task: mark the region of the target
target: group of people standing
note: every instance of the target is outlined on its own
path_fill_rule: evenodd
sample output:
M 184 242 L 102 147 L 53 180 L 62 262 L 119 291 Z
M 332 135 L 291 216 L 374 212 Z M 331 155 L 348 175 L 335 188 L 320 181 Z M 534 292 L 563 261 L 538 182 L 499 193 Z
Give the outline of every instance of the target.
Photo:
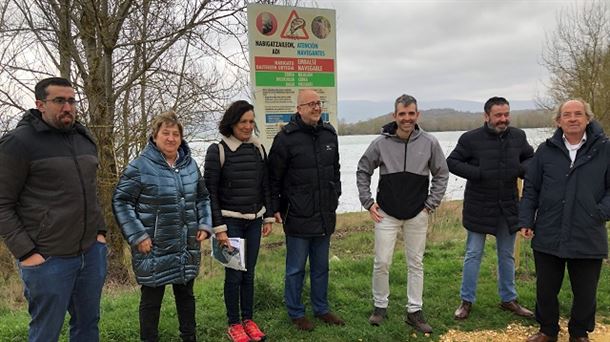
M 499 307 L 524 317 L 536 317 L 541 331 L 527 339 L 531 342 L 557 341 L 559 308 L 558 296 L 567 263 L 574 296 L 569 325 L 570 342 L 588 341 L 587 333 L 594 329 L 596 294 L 602 261 L 608 250 L 605 223 L 610 217 L 610 144 L 586 102 L 579 100 L 566 101 L 557 109 L 555 134 L 534 152 L 522 130 L 510 126 L 510 108 L 507 100 L 497 96 L 486 101 L 483 127 L 464 133 L 446 160 L 437 139 L 416 124 L 420 115 L 415 97 L 403 94 L 395 100 L 393 119 L 370 145 L 358 162 L 357 181 L 360 199 L 374 221 L 375 240 L 372 284 L 373 310 L 368 322 L 378 326 L 386 319 L 390 293 L 389 272 L 398 233 L 402 232 L 408 271 L 405 322 L 424 333 L 433 332 L 423 313 L 423 259 L 430 214 L 441 204 L 450 172 L 467 179 L 462 220 L 467 233 L 460 304 L 454 318 L 468 319 L 475 301 L 478 274 L 487 234 L 497 237 Z M 141 291 L 139 308 L 140 340 L 157 342 L 160 311 L 166 285 L 172 284 L 182 341 L 196 341 L 194 281 L 199 273 L 202 241 L 214 236 L 221 248 L 233 248 L 230 238 L 244 238 L 246 271 L 225 268 L 224 292 L 229 338 L 236 342 L 261 341 L 267 336 L 254 321 L 254 276 L 261 238 L 270 234 L 274 222 L 283 224 L 286 247 L 284 302 L 295 329 L 307 331 L 314 329 L 301 299 L 308 260 L 313 314 L 323 324 L 344 325 L 344 320 L 329 309 L 328 296 L 330 238 L 335 229 L 336 213 L 341 188 L 337 131 L 322 119 L 323 104 L 318 93 L 310 88 L 298 91 L 296 112 L 276 136 L 268 153 L 256 136 L 254 107 L 244 100 L 231 103 L 219 123 L 220 141 L 208 147 L 203 174 L 192 156 L 180 121 L 174 112 L 164 112 L 153 119 L 150 139 L 141 154 L 127 165 L 111 198 L 115 218 L 132 252 L 132 266 Z M 76 120 L 76 100 L 73 85 L 64 78 L 47 78 L 35 86 L 36 108 L 27 111 L 15 129 L 0 138 L 0 234 L 17 261 L 31 318 L 29 341 L 58 341 L 66 310 L 70 313 L 70 341 L 99 341 L 100 300 L 107 269 L 106 227 L 99 204 L 96 185 L 97 149 L 89 131 Z M 517 231 L 533 241 L 537 280 L 536 314 L 518 304 L 514 273 L 514 244 Z M 371 195 L 371 177 L 378 167 L 380 175 L 376 196 Z M 523 200 L 519 201 L 516 180 L 525 177 Z
M 230 237 L 245 239 L 245 272 L 225 267 L 224 293 L 229 339 L 240 342 L 265 340 L 266 336 L 253 320 L 255 270 L 261 238 L 270 234 L 274 222 L 284 222 L 287 250 L 285 300 L 290 318 L 299 329 L 312 330 L 314 325 L 305 318 L 305 310 L 301 300 L 306 262 L 310 260 L 314 314 L 325 323 L 342 325 L 344 320 L 330 311 L 327 299 L 329 242 L 335 227 L 335 212 L 341 192 L 337 135 L 333 127 L 321 121 L 322 105 L 319 95 L 314 90 L 302 90 L 298 96 L 297 112 L 277 136 L 269 155 L 256 136 L 253 106 L 245 101 L 235 101 L 226 111 L 219 124 L 222 139 L 208 148 L 203 175 L 184 137 L 184 129 L 175 112 L 165 112 L 153 118 L 150 139 L 141 154 L 126 166 L 111 198 L 114 216 L 132 253 L 132 266 L 141 291 L 139 307 L 140 340 L 157 342 L 160 311 L 166 285 L 172 285 L 178 317 L 180 336 L 183 341 L 196 341 L 195 298 L 192 285 L 200 270 L 201 242 L 214 235 L 220 247 L 231 249 Z M 99 341 L 100 298 L 107 271 L 106 227 L 97 194 L 97 147 L 89 131 L 76 120 L 76 93 L 70 81 L 54 76 L 38 82 L 35 88 L 36 108 L 28 110 L 15 128 L 0 139 L 0 182 L 0 234 L 17 260 L 30 316 L 29 341 L 58 341 L 66 312 L 70 313 L 70 341 Z
M 408 271 L 407 302 L 405 322 L 426 333 L 433 332 L 422 313 L 423 259 L 428 214 L 437 207 L 445 191 L 449 172 L 466 179 L 463 208 L 463 222 L 467 235 L 460 294 L 461 303 L 454 313 L 454 319 L 463 320 L 470 316 L 475 301 L 479 271 L 487 235 L 495 235 L 498 261 L 498 281 L 499 307 L 525 318 L 535 318 L 540 325 L 539 332 L 527 338 L 528 342 L 556 342 L 559 331 L 559 306 L 558 297 L 567 264 L 573 297 L 568 328 L 570 342 L 586 342 L 595 325 L 596 295 L 602 261 L 608 254 L 608 240 L 606 223 L 610 218 L 610 143 L 586 102 L 578 99 L 566 101 L 558 106 L 553 120 L 557 127 L 552 137 L 541 144 L 535 154 L 523 130 L 510 126 L 510 105 L 504 97 L 492 97 L 484 104 L 484 122 L 482 127 L 464 133 L 446 160 L 436 140 L 417 125 L 419 114 L 416 100 L 408 95 L 402 95 L 395 101 L 394 122 L 383 127 L 381 136 L 374 140 L 358 163 L 357 180 L 361 202 L 375 222 L 375 255 L 372 287 L 375 306 L 368 322 L 373 325 L 380 325 L 386 317 L 389 292 L 388 276 L 398 230 L 402 230 Z M 536 313 L 518 304 L 515 283 L 514 249 L 516 234 L 519 230 L 525 238 L 532 239 L 536 272 Z M 371 197 L 370 180 L 377 166 L 381 170 L 376 200 Z M 520 201 L 517 184 L 517 178 L 525 178 L 523 196 Z
M 608 239 L 606 223 L 610 218 L 610 144 L 599 123 L 595 121 L 589 104 L 579 99 L 566 101 L 558 106 L 553 119 L 557 127 L 553 135 L 539 146 L 535 154 L 522 130 L 510 126 L 510 108 L 507 99 L 495 97 L 485 103 L 485 123 L 483 127 L 464 133 L 447 159 L 449 171 L 467 180 L 464 197 L 463 225 L 468 230 L 461 291 L 462 302 L 453 315 L 457 319 L 469 318 L 476 295 L 476 286 L 486 235 L 495 235 L 498 261 L 498 291 L 501 308 L 523 317 L 534 317 L 540 325 L 539 332 L 529 337 L 528 342 L 557 342 L 559 330 L 559 305 L 558 298 L 567 265 L 573 298 L 568 328 L 570 342 L 586 342 L 595 324 L 596 296 L 602 261 L 608 254 Z M 518 231 L 527 239 L 531 239 L 536 271 L 536 302 L 535 313 L 521 306 L 516 300 L 514 254 L 515 238 Z M 522 199 L 518 195 L 516 180 L 525 177 Z

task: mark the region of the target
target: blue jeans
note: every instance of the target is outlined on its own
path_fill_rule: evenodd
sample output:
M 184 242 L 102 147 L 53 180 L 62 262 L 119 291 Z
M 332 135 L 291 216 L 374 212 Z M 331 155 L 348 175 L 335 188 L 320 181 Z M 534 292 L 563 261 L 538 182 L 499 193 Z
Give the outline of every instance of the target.
M 244 238 L 246 244 L 245 253 L 246 271 L 241 271 L 225 267 L 224 297 L 228 321 L 229 325 L 238 323 L 243 320 L 253 319 L 254 288 L 255 268 L 259 251 L 261 236 L 262 222 L 262 218 L 252 220 L 232 218 L 223 218 L 228 229 L 227 234 L 230 237 L 237 237 Z M 240 319 L 240 307 L 241 309 L 241 320 Z
M 513 256 L 516 233 L 510 234 L 505 220 L 501 219 L 498 227 L 496 231 L 496 247 L 498 262 L 498 293 L 502 302 L 514 301 L 517 297 L 514 278 L 515 269 Z M 483 234 L 467 231 L 466 253 L 464 259 L 463 274 L 461 290 L 461 299 L 473 303 L 476 298 L 477 282 L 487 234 Z
M 309 258 L 310 265 L 310 298 L 314 313 L 317 316 L 325 314 L 329 312 L 327 297 L 329 261 L 330 236 L 306 238 L 302 238 L 290 236 L 286 236 L 286 267 L 284 296 L 289 316 L 293 319 L 305 316 L 305 306 L 301 303 L 301 298 L 304 282 L 306 260 Z
M 98 324 L 100 316 L 100 300 L 107 269 L 107 245 L 96 242 L 82 254 L 72 257 L 48 257 L 44 263 L 36 266 L 19 266 L 20 275 L 24 284 L 24 295 L 28 302 L 28 309 L 31 317 L 29 333 L 29 342 L 38 341 L 45 342 L 58 340 L 67 310 L 70 314 L 70 341 L 77 342 L 99 341 L 99 335 Z

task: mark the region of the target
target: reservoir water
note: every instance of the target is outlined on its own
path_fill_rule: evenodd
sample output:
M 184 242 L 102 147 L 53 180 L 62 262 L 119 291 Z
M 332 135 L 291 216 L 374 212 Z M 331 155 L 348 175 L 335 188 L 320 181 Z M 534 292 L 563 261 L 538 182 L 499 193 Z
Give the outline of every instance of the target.
M 361 206 L 358 197 L 358 191 L 356 185 L 356 176 L 357 164 L 360 158 L 372 140 L 379 135 L 355 135 L 351 136 L 339 136 L 339 146 L 341 170 L 342 194 L 337 212 L 352 212 L 364 210 Z M 439 141 L 446 156 L 454 149 L 458 139 L 465 131 L 452 131 L 448 132 L 431 132 Z M 466 180 L 451 174 L 445 196 L 445 199 L 462 199 Z M 547 138 L 551 136 L 554 129 L 550 128 L 536 128 L 532 129 L 525 129 L 529 143 L 535 148 Z M 200 167 L 203 167 L 205 152 L 209 143 L 201 142 L 194 142 L 190 144 L 194 155 Z M 372 193 L 375 194 L 378 181 L 378 171 L 376 171 L 372 180 Z

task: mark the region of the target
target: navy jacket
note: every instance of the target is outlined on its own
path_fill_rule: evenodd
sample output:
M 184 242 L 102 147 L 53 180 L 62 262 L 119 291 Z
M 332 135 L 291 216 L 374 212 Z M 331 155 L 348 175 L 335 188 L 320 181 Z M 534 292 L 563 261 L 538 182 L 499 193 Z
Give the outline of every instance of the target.
M 275 136 L 269 155 L 269 165 L 271 189 L 273 201 L 274 212 L 280 212 L 284 223 L 284 231 L 286 235 L 305 237 L 311 237 L 329 235 L 334 232 L 336 220 L 336 210 L 341 192 L 339 156 L 337 133 L 331 125 L 321 121 L 315 126 L 306 125 L 297 112 L 292 116 L 290 122 Z
M 464 196 L 463 213 L 463 227 L 472 232 L 496 235 L 499 220 L 506 220 L 509 231 L 513 233 L 519 230 L 518 224 L 518 205 L 517 178 L 523 178 L 528 164 L 534 153 L 532 146 L 527 142 L 524 131 L 514 127 L 509 127 L 503 132 L 499 133 L 485 124 L 481 127 L 464 133 L 459 139 L 456 147 L 447 158 L 447 162 L 450 172 L 467 180 Z
M 180 156 L 173 168 L 168 165 L 163 156 L 151 139 L 140 156 L 129 164 L 118 183 L 113 196 L 113 211 L 124 237 L 132 248 L 132 264 L 138 284 L 155 287 L 171 283 L 184 284 L 198 275 L 200 262 L 200 242 L 196 241 L 197 230 L 205 230 L 211 235 L 211 216 L 209 198 L 204 182 L 196 163 L 191 157 L 188 145 L 183 140 L 179 150 Z M 152 251 L 147 254 L 140 253 L 137 248 L 138 244 L 150 236 L 153 244 Z
M 586 129 L 587 139 L 578 151 L 573 167 L 563 140 L 563 132 L 559 127 L 552 137 L 539 146 L 526 174 L 524 192 L 520 205 L 519 226 L 534 229 L 534 237 L 531 245 L 534 250 L 564 258 L 606 258 L 608 253 L 608 240 L 605 222 L 610 219 L 610 144 L 601 127 L 597 122 L 591 121 Z

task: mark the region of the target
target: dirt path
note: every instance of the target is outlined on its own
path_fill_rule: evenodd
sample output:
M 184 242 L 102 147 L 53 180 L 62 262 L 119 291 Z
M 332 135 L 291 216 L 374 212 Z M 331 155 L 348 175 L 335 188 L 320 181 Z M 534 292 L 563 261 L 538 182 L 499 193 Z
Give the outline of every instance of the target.
M 451 330 L 439 337 L 441 342 L 514 342 L 525 341 L 527 337 L 536 333 L 538 329 L 536 326 L 524 326 L 517 324 L 510 324 L 503 330 L 489 330 L 466 332 Z M 610 325 L 603 324 L 598 322 L 595 327 L 595 331 L 589 335 L 591 341 L 598 342 L 610 342 Z M 562 319 L 560 323 L 562 328 L 560 332 L 558 342 L 568 342 L 569 335 L 567 331 L 567 320 Z

